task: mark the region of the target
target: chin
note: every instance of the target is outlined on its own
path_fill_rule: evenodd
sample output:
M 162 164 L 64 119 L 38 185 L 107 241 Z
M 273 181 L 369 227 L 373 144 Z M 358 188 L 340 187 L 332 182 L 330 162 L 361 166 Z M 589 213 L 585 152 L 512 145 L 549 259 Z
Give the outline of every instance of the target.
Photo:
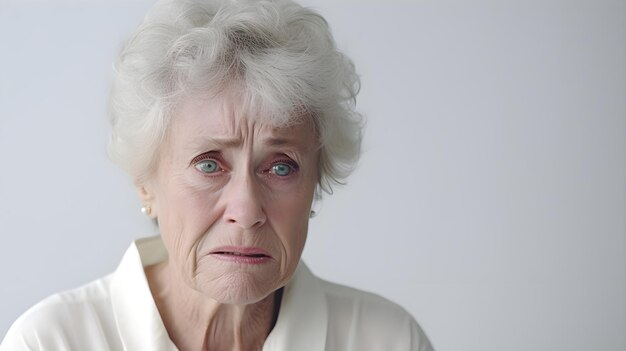
M 220 303 L 228 304 L 243 305 L 256 303 L 262 300 L 279 288 L 270 283 L 266 280 L 262 279 L 250 273 L 236 272 L 238 273 L 229 273 L 221 276 L 215 279 L 197 284 L 197 290 Z

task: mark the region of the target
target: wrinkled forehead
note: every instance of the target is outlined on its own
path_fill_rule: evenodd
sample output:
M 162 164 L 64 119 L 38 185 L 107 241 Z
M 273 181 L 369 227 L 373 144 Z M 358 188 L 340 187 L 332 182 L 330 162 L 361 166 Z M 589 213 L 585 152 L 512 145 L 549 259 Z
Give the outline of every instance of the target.
M 304 107 L 274 108 L 252 98 L 228 93 L 222 93 L 217 95 L 209 94 L 198 94 L 185 96 L 180 99 L 172 112 L 171 122 L 178 125 L 191 123 L 202 124 L 209 128 L 222 129 L 231 129 L 245 127 L 249 124 L 278 131 L 287 131 L 295 126 L 312 119 Z
M 317 148 L 317 135 L 315 126 L 311 117 L 301 109 L 295 109 L 289 112 L 273 111 L 258 105 L 252 104 L 236 95 L 231 94 L 205 95 L 191 95 L 181 99 L 172 113 L 170 122 L 168 139 L 176 145 L 183 143 L 192 144 L 200 143 L 204 140 L 229 140 L 232 144 L 252 139 L 257 139 L 270 144 L 304 144 L 303 146 Z

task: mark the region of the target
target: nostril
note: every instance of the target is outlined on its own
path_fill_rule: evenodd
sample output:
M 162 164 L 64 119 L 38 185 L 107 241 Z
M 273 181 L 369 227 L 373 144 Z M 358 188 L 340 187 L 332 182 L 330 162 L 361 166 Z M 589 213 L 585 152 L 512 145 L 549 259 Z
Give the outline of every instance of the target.
M 240 226 L 243 228 L 248 229 L 257 228 L 261 226 L 265 223 L 265 218 L 250 218 L 242 217 L 238 218 L 236 217 L 232 217 L 230 218 L 226 218 L 226 223 Z

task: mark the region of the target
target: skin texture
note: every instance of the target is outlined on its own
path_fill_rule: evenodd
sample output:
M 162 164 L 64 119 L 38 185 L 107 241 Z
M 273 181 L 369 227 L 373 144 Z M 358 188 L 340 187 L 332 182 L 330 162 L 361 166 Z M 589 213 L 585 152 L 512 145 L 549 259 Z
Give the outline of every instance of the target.
M 152 216 L 156 217 L 170 258 L 165 262 L 146 268 L 146 274 L 158 308 L 170 337 L 181 350 L 216 349 L 260 350 L 271 329 L 275 312 L 275 291 L 288 283 L 299 262 L 306 238 L 311 207 L 318 176 L 319 153 L 313 124 L 307 120 L 289 127 L 275 128 L 258 118 L 251 118 L 237 108 L 237 100 L 229 97 L 207 98 L 190 97 L 183 101 L 175 112 L 166 141 L 162 146 L 154 178 L 139 189 L 143 203 L 152 207 Z M 214 251 L 225 246 L 263 249 L 268 254 L 259 265 L 226 260 Z

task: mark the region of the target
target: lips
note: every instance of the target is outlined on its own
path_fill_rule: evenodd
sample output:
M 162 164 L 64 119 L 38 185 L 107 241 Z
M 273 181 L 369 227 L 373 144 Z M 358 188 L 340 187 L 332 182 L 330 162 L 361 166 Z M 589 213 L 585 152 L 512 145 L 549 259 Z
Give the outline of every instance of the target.
M 266 250 L 260 248 L 254 247 L 245 247 L 227 246 L 223 246 L 225 247 L 220 247 L 213 250 L 210 254 L 220 254 L 240 256 L 261 257 L 272 257 Z
M 221 251 L 211 252 L 214 254 L 232 255 L 235 256 L 256 257 L 270 257 L 266 255 L 261 253 L 246 254 L 239 252 Z
M 239 247 L 230 246 L 226 247 L 221 247 L 211 251 L 209 255 L 220 260 L 248 264 L 258 264 L 267 262 L 273 257 L 265 250 L 254 247 Z

